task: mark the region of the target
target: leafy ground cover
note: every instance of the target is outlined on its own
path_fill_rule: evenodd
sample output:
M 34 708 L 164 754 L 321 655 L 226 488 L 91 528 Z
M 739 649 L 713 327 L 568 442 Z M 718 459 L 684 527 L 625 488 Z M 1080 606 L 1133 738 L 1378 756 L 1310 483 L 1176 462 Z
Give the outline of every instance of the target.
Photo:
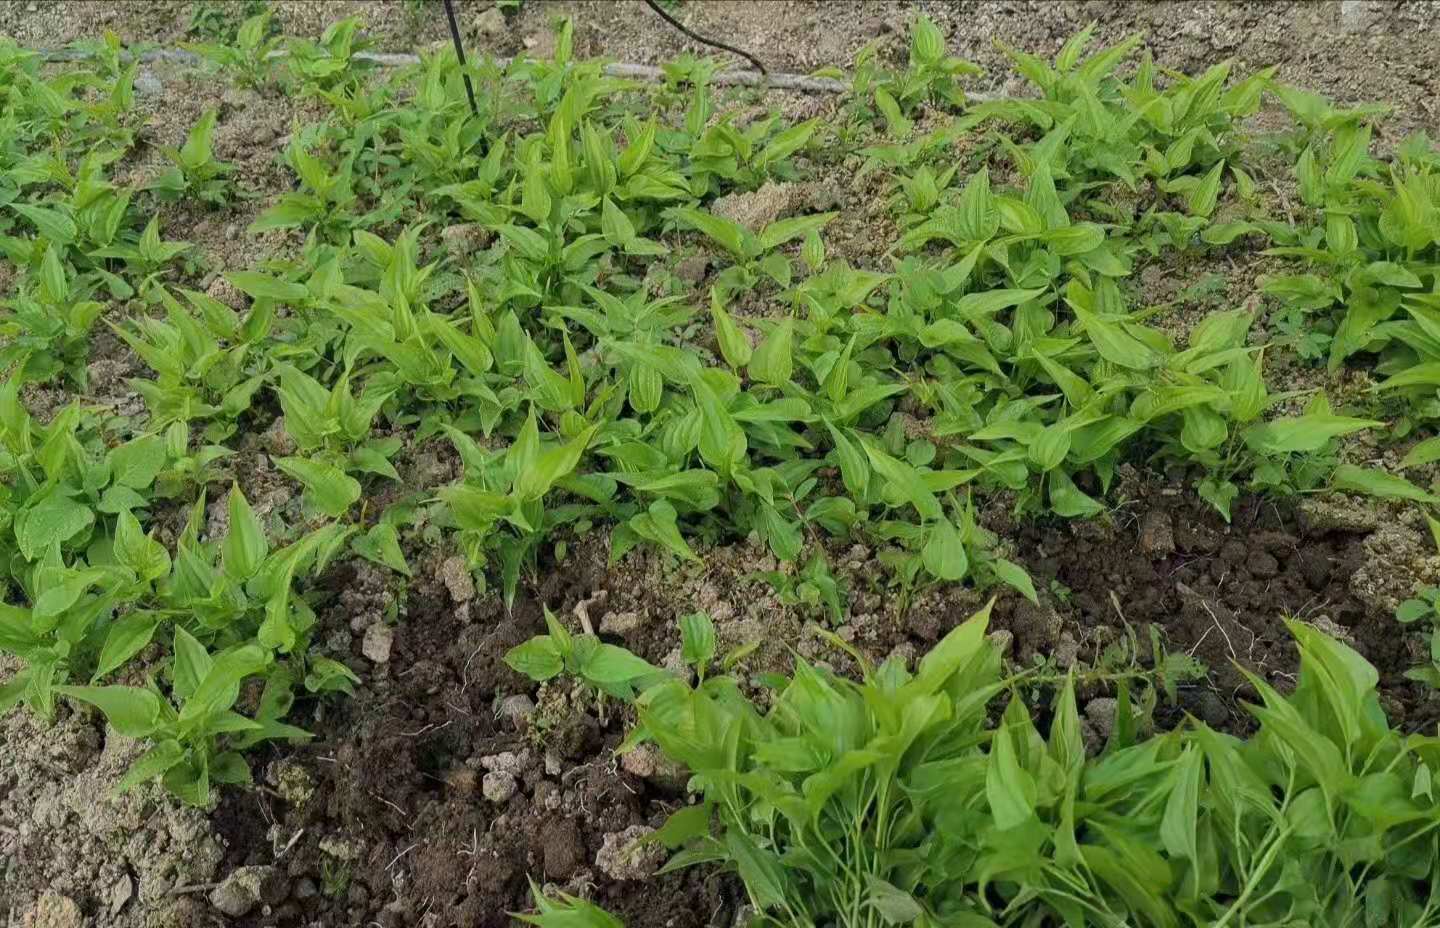
M 358 19 L 286 40 L 262 11 L 197 50 L 228 89 L 166 144 L 146 137 L 136 100 L 145 73 L 113 33 L 58 65 L 11 42 L 1 45 L 0 247 L 5 251 L 0 538 L 7 585 L 0 648 L 13 658 L 0 701 L 38 723 L 85 723 L 98 708 L 129 764 L 117 787 L 212 810 L 241 870 L 206 892 L 228 916 L 339 920 L 376 910 L 396 924 L 425 918 L 404 895 L 460 923 L 505 924 L 531 878 L 584 895 L 589 861 L 615 884 L 656 874 L 660 844 L 688 845 L 671 913 L 613 889 L 601 900 L 657 924 L 708 909 L 771 924 L 1427 924 L 1436 861 L 1428 691 L 1434 660 L 1398 623 L 1354 629 L 1377 603 L 1413 622 L 1432 613 L 1433 566 L 1412 542 L 1440 532 L 1432 517 L 1440 339 L 1436 149 L 1422 132 L 1376 145 L 1385 106 L 1346 106 L 1226 61 L 1191 76 L 1158 68 L 1137 36 L 1103 48 L 1082 30 L 1049 59 L 1000 45 L 1023 91 L 968 98 L 971 66 L 920 16 L 898 61 L 864 50 L 844 75 L 852 88 L 820 119 L 710 84 L 717 63 L 683 56 L 651 87 L 574 58 L 572 26 L 558 25 L 552 56 L 472 67 L 483 107 L 473 115 L 448 51 L 401 71 L 376 68 Z M 285 99 L 292 118 L 263 185 L 220 156 L 226 113 Z M 223 237 L 254 243 L 241 260 L 220 258 L 174 231 L 245 214 Z M 1236 306 L 1220 270 L 1153 298 L 1153 277 L 1239 263 L 1252 291 Z M 522 802 L 545 811 L 605 806 L 586 835 L 570 818 L 492 815 Z M 584 905 L 545 901 L 541 924 L 609 924 Z M 295 847 L 304 896 L 272 890 L 278 862 Z M 861 218 L 834 194 L 838 177 L 876 193 Z M 680 807 L 660 830 L 639 789 Z M 413 819 L 416 777 L 444 795 Z M 395 903 L 371 894 L 404 872 Z M 781 605 L 779 626 L 745 598 Z

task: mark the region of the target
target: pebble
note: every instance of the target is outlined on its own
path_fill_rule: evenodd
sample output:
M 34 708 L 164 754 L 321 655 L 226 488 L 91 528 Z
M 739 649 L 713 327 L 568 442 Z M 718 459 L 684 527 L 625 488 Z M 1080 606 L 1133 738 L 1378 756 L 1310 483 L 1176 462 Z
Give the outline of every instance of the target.
M 530 721 L 536 710 L 535 702 L 527 695 L 521 693 L 507 697 L 501 701 L 498 710 L 499 717 L 517 731 L 522 731 L 528 728 Z
M 455 603 L 464 603 L 474 598 L 476 591 L 472 575 L 464 558 L 459 556 L 453 556 L 442 562 L 439 570 L 440 578 Z
M 1173 553 L 1176 549 L 1174 527 L 1169 513 L 1162 510 L 1150 510 L 1142 519 L 1140 527 L 1140 547 L 1143 552 L 1153 557 L 1162 557 Z
M 483 777 L 481 785 L 481 792 L 485 799 L 496 804 L 507 802 L 517 792 L 518 786 L 514 777 L 508 773 L 494 770 Z
M 288 896 L 288 886 L 282 872 L 274 867 L 264 866 L 237 867 L 209 896 L 211 903 L 223 913 L 233 918 L 243 917 L 260 903 L 277 904 Z
M 650 877 L 664 861 L 666 853 L 662 845 L 658 843 L 639 844 L 640 840 L 651 834 L 654 830 L 637 824 L 621 832 L 605 834 L 601 848 L 597 853 L 595 862 L 598 869 L 613 880 L 644 880 Z
M 497 7 L 493 6 L 476 17 L 473 28 L 477 35 L 487 38 L 494 38 L 500 36 L 506 31 L 507 27 L 503 12 Z
M 135 76 L 133 82 L 133 91 L 140 96 L 159 96 L 165 91 L 161 80 L 148 70 L 141 70 Z
M 361 646 L 362 654 L 375 664 L 385 664 L 390 660 L 394 634 L 393 628 L 382 623 L 375 623 L 368 627 L 365 631 Z

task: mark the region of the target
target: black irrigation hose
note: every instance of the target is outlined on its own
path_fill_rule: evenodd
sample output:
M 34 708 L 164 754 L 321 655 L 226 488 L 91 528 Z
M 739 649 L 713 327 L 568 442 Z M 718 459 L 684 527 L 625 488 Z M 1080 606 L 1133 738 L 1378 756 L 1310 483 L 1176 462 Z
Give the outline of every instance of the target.
M 741 49 L 703 36 L 688 28 L 663 9 L 657 0 L 643 0 L 647 5 L 658 15 L 672 26 L 688 37 L 706 45 L 736 54 L 746 59 L 763 75 L 768 75 L 767 70 L 761 61 L 753 55 Z
M 459 29 L 451 0 L 443 0 L 448 23 L 470 106 L 474 115 L 478 116 L 478 108 L 470 75 L 466 69 L 466 58 Z

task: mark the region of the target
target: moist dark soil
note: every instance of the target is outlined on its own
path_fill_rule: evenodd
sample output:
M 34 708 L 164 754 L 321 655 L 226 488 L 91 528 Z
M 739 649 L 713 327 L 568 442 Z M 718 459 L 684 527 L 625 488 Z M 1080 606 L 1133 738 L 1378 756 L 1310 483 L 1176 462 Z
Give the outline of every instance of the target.
M 214 822 L 228 849 L 222 873 L 246 864 L 287 868 L 292 897 L 237 924 L 507 927 L 508 913 L 529 907 L 528 878 L 586 894 L 634 928 L 731 926 L 744 896 L 730 879 L 692 870 L 639 882 L 606 875 L 604 855 L 634 828 L 655 828 L 685 800 L 683 775 L 620 763 L 612 756 L 633 721 L 614 703 L 604 707 L 560 681 L 537 687 L 502 663 L 506 650 L 544 631 L 542 605 L 578 631 L 582 614 L 603 636 L 659 664 L 674 664 L 676 617 L 700 606 L 716 612 L 722 640 L 762 634 L 769 640 L 743 671 L 784 665 L 791 647 L 841 666 L 844 659 L 824 646 L 808 647 L 803 627 L 822 617 L 780 604 L 753 572 L 770 567 L 761 549 L 743 544 L 712 549 L 691 573 L 653 553 L 637 552 L 610 566 L 602 537 L 577 540 L 565 564 L 546 564 L 509 611 L 493 593 L 460 602 L 432 570 L 410 584 L 388 662 L 374 665 L 360 657 L 365 624 L 379 622 L 392 591 L 382 572 L 365 564 L 342 565 L 326 578 L 333 597 L 321 613 L 332 645 L 350 644 L 349 662 L 365 677 L 364 698 L 326 704 L 302 722 L 318 736 L 311 745 L 261 759 L 266 785 L 255 792 L 227 792 Z M 1344 636 L 1382 671 L 1382 701 L 1395 722 L 1413 730 L 1435 722 L 1436 699 L 1399 673 L 1414 662 L 1388 599 L 1372 590 L 1365 571 L 1386 531 L 1377 518 L 1251 499 L 1237 500 L 1231 523 L 1174 486 L 1139 485 L 1111 518 L 1084 523 L 1039 523 L 991 513 L 991 529 L 1006 531 L 1043 594 L 1038 607 L 1011 593 L 1000 594 L 991 623 L 1014 666 L 1086 671 L 1133 630 L 1148 663 L 1148 624 L 1159 626 L 1166 649 L 1191 654 L 1210 668 L 1208 678 L 1186 682 L 1155 713 L 1158 726 L 1180 724 L 1187 713 L 1236 734 L 1250 727 L 1241 701 L 1253 697 L 1240 666 L 1284 690 L 1293 684 L 1299 661 L 1282 617 L 1296 616 Z M 926 591 L 908 602 L 893 591 L 866 588 L 874 560 L 857 552 L 837 569 L 851 591 L 850 623 L 837 630 L 872 657 L 919 655 L 983 602 L 973 591 L 957 587 Z M 1397 551 L 1385 568 L 1414 583 L 1412 561 L 1429 565 L 1424 556 Z M 1085 701 L 1114 695 L 1103 683 L 1081 688 Z

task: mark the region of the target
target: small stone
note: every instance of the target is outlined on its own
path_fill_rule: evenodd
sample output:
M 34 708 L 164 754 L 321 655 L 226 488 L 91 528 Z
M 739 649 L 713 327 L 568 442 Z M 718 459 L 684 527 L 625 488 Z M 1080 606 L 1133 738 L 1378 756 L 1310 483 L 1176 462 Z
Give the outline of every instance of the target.
M 1342 31 L 1352 34 L 1365 32 L 1378 22 L 1386 7 L 1390 4 L 1373 0 L 1343 0 L 1339 5 L 1339 20 Z
M 1213 691 L 1201 689 L 1195 699 L 1195 712 L 1204 722 L 1214 728 L 1219 728 L 1227 724 L 1230 718 L 1230 712 L 1222 699 Z
M 683 281 L 693 284 L 699 284 L 706 278 L 711 262 L 709 256 L 696 255 L 684 259 L 675 266 L 674 273 Z
M 1084 710 L 1086 718 L 1091 724 L 1102 739 L 1108 741 L 1113 731 L 1118 703 L 1116 699 L 1108 697 L 1101 697 L 1090 700 L 1086 705 Z
M 1279 563 L 1274 556 L 1264 551 L 1252 551 L 1248 563 L 1249 574 L 1253 577 L 1263 579 L 1275 577 L 1279 571 Z
M 541 842 L 543 850 L 543 872 L 549 880 L 568 880 L 583 866 L 584 842 L 578 826 L 572 821 L 567 819 L 546 825 L 541 834 Z
M 479 785 L 479 777 L 476 771 L 467 767 L 458 767 L 450 772 L 445 778 L 446 786 L 459 797 L 472 797 L 477 794 Z
M 1151 510 L 1142 518 L 1140 526 L 1140 546 L 1142 551 L 1152 557 L 1163 557 L 1175 552 L 1176 548 L 1174 529 L 1171 516 L 1163 510 Z
M 308 770 L 301 764 L 292 760 L 280 760 L 272 764 L 267 771 L 267 779 L 273 786 L 282 799 L 294 806 L 303 805 L 314 795 L 316 784 Z
M 1008 657 L 1013 648 L 1014 640 L 1014 634 L 1008 630 L 1003 629 L 999 629 L 989 633 L 987 637 L 991 644 L 1002 657 Z
M 554 58 L 556 48 L 556 38 L 552 31 L 546 30 L 541 32 L 534 33 L 524 38 L 522 43 L 532 59 L 547 60 Z
M 666 757 L 656 745 L 647 743 L 639 746 L 620 757 L 620 766 L 626 772 L 643 780 L 674 789 L 683 789 L 688 780 L 688 774 L 683 766 Z
M 133 91 L 140 96 L 160 96 L 164 91 L 163 84 L 155 74 L 148 70 L 142 70 L 135 75 L 132 85 Z
M 633 826 L 621 832 L 606 834 L 595 861 L 597 868 L 613 880 L 647 880 L 665 860 L 666 852 L 663 846 L 657 842 L 642 844 L 638 842 L 652 833 L 653 829 L 643 826 Z
M 459 556 L 448 557 L 440 566 L 439 573 L 442 581 L 454 602 L 463 603 L 473 599 L 476 591 L 472 575 L 464 558 Z
M 384 664 L 389 661 L 393 644 L 394 632 L 393 628 L 383 623 L 375 623 L 365 630 L 361 648 L 363 656 L 375 664 Z
M 503 13 L 498 7 L 492 6 L 475 18 L 473 29 L 477 35 L 486 38 L 495 38 L 503 34 L 507 29 L 507 24 Z
M 529 695 L 521 694 L 516 694 L 503 699 L 498 708 L 498 716 L 516 731 L 523 731 L 528 728 L 531 719 L 536 711 L 536 705 Z
M 21 918 L 21 928 L 81 928 L 84 922 L 81 911 L 76 903 L 68 897 L 52 892 L 45 892 Z
M 514 777 L 521 776 L 530 765 L 530 754 L 528 750 L 523 750 L 518 753 L 511 751 L 507 751 L 480 758 L 480 766 L 487 771 L 504 773 Z
M 504 803 L 514 796 L 518 788 L 515 778 L 508 773 L 495 771 L 485 774 L 482 780 L 481 792 L 485 799 L 493 803 Z
M 599 631 L 603 633 L 624 636 L 637 630 L 644 624 L 644 617 L 640 612 L 629 611 L 625 612 L 609 612 L 600 620 Z
M 303 901 L 313 898 L 318 895 L 319 890 L 317 884 L 311 879 L 307 877 L 299 880 L 296 884 L 291 896 L 297 900 Z
M 466 263 L 471 256 L 489 246 L 494 238 L 494 233 L 484 226 L 477 223 L 454 224 L 443 229 L 440 234 L 441 240 L 448 255 L 454 260 L 460 263 Z
M 1079 644 L 1070 633 L 1067 631 L 1062 633 L 1054 651 L 1054 661 L 1059 668 L 1068 670 L 1076 666 L 1079 656 Z
M 378 924 L 383 928 L 402 928 L 412 920 L 414 913 L 409 903 L 403 900 L 396 900 L 384 905 L 378 917 Z
M 296 443 L 285 427 L 284 415 L 276 418 L 269 427 L 260 437 L 261 444 L 271 456 L 283 457 L 291 455 L 297 450 Z
M 262 147 L 270 144 L 276 137 L 278 133 L 274 127 L 267 123 L 261 122 L 253 127 L 250 133 L 249 139 L 252 145 Z
M 238 88 L 231 88 L 226 90 L 222 96 L 222 103 L 227 107 L 238 110 L 242 110 L 261 103 L 262 99 L 258 93 L 253 90 Z
M 277 904 L 288 896 L 288 886 L 282 872 L 275 867 L 265 866 L 250 866 L 235 869 L 209 896 L 212 905 L 234 919 L 248 914 L 257 904 Z
M 122 874 L 107 892 L 107 908 L 112 916 L 118 914 L 132 897 L 134 893 L 134 887 L 131 877 L 127 874 Z
M 359 860 L 363 852 L 363 845 L 357 840 L 337 835 L 331 835 L 321 839 L 318 844 L 319 848 L 324 854 L 342 861 L 353 862 Z

